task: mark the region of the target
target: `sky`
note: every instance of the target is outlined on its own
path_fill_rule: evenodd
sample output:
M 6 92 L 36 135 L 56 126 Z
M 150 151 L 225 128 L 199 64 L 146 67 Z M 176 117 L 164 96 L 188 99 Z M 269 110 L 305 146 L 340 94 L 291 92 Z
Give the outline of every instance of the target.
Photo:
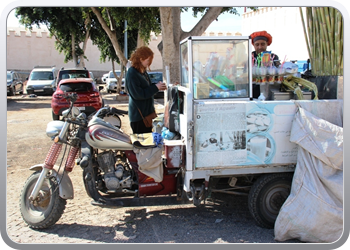
M 218 21 L 214 21 L 208 28 L 207 31 L 220 32 L 241 32 L 242 18 L 242 14 L 244 10 L 243 6 L 236 9 L 240 14 L 240 16 L 231 14 L 224 14 L 220 15 Z M 198 22 L 201 17 L 199 13 L 198 18 L 194 18 L 191 11 L 181 13 L 181 22 L 183 31 L 188 31 L 193 28 L 196 23 Z M 7 20 L 7 27 L 20 27 L 17 17 L 16 19 L 13 9 L 9 14 Z

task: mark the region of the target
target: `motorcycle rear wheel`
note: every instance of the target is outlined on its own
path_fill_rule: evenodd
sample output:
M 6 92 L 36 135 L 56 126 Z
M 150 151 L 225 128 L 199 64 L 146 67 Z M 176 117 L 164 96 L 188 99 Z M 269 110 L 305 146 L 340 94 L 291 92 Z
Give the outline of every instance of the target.
M 36 229 L 42 229 L 47 228 L 55 224 L 59 220 L 63 213 L 66 205 L 66 200 L 61 198 L 59 195 L 58 188 L 57 189 L 58 184 L 55 177 L 46 178 L 41 188 L 38 196 L 35 201 L 30 201 L 29 197 L 40 175 L 41 171 L 39 171 L 32 174 L 27 180 L 22 190 L 20 197 L 20 211 L 23 219 L 31 228 Z

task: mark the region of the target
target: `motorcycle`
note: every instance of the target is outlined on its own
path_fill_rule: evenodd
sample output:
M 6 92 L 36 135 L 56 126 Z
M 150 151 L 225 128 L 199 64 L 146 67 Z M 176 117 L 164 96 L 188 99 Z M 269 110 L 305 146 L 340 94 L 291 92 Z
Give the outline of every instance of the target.
M 63 213 L 68 199 L 74 199 L 74 192 L 72 182 L 69 176 L 75 165 L 79 165 L 83 170 L 83 179 L 86 192 L 93 200 L 91 204 L 101 206 L 127 206 L 164 204 L 184 202 L 181 187 L 182 179 L 181 168 L 164 168 L 162 181 L 158 182 L 141 172 L 138 165 L 138 161 L 129 135 L 125 134 L 119 127 L 112 124 L 110 117 L 124 115 L 123 111 L 107 106 L 103 107 L 91 116 L 87 117 L 85 113 L 81 112 L 73 105 L 77 98 L 77 94 L 70 94 L 65 97 L 70 103 L 69 109 L 63 112 L 64 120 L 48 122 L 46 133 L 53 141 L 45 160 L 43 164 L 34 165 L 29 169 L 35 172 L 26 180 L 20 196 L 20 209 L 23 220 L 32 228 L 43 229 L 52 226 L 59 220 Z M 59 165 L 55 164 L 61 159 Z

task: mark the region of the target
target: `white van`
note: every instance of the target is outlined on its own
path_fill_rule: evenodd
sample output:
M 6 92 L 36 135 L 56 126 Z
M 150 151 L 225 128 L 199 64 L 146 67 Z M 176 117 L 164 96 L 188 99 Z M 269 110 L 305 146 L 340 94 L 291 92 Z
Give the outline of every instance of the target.
M 26 86 L 26 90 L 27 94 L 50 94 L 52 95 L 56 89 L 56 83 L 57 72 L 55 68 L 56 67 L 35 66 L 33 70 L 31 72 L 28 79 Z

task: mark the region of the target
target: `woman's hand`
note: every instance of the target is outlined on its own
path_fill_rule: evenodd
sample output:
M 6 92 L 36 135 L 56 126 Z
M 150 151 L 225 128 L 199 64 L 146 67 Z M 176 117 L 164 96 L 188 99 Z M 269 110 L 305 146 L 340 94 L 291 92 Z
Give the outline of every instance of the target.
M 155 84 L 159 91 L 163 91 L 166 90 L 166 84 L 160 81 L 156 84 Z

